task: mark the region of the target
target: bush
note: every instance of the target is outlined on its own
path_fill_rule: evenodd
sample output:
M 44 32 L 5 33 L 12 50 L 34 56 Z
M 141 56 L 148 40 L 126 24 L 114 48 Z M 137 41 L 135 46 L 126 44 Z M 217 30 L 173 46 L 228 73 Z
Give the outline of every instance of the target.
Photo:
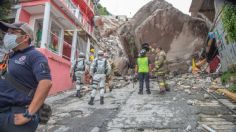
M 232 84 L 234 85 L 230 86 L 229 91 L 230 89 L 230 91 L 235 93 L 236 91 L 236 84 Z
M 232 76 L 236 76 L 236 73 L 235 72 L 231 72 L 227 71 L 228 72 L 223 73 L 221 77 L 221 80 L 222 84 L 226 84 L 229 83 L 230 80 Z
M 229 3 L 227 4 L 226 4 L 223 10 L 222 19 L 223 25 L 226 32 L 227 33 L 226 40 L 230 43 L 236 42 L 236 7 L 233 5 Z

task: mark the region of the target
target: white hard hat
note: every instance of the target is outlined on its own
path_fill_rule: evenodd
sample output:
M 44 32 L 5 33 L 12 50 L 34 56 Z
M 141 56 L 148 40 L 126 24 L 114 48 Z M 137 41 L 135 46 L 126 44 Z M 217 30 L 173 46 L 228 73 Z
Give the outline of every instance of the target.
M 79 55 L 79 57 L 85 57 L 85 54 L 82 52 L 80 52 Z
M 104 55 L 104 52 L 101 50 L 99 50 L 98 53 L 98 55 Z

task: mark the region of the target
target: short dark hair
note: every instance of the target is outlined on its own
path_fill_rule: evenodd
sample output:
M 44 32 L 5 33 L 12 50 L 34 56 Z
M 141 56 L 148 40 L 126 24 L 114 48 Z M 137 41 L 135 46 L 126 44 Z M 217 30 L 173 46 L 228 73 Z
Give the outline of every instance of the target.
M 161 50 L 162 50 L 162 47 L 158 46 L 157 48 Z

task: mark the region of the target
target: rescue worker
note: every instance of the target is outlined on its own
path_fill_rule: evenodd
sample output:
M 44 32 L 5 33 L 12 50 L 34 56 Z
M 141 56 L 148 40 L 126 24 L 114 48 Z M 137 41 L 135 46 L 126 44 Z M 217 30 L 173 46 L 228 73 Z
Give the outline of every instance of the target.
M 94 105 L 94 99 L 96 94 L 96 90 L 98 86 L 100 90 L 100 104 L 104 105 L 104 96 L 105 84 L 106 76 L 110 74 L 111 70 L 111 68 L 105 57 L 104 59 L 104 52 L 102 51 L 98 51 L 98 57 L 93 61 L 91 66 L 90 69 L 90 73 L 93 77 L 92 87 L 93 89 L 91 93 L 91 98 L 88 104 L 90 105 Z
M 153 70 L 154 70 L 155 74 L 157 77 L 157 78 L 159 85 L 160 90 L 160 94 L 164 94 L 166 90 L 167 91 L 171 91 L 170 90 L 167 86 L 166 81 L 165 83 L 166 78 L 165 80 L 165 74 L 166 74 L 168 70 L 167 71 L 166 55 L 165 51 L 160 47 L 157 47 L 156 50 L 156 54 L 157 54 L 155 58 L 155 66 Z
M 2 22 L 0 22 L 0 29 L 6 32 L 3 40 L 5 48 L 9 51 L 14 51 L 9 56 L 6 72 L 1 75 L 0 84 L 0 132 L 32 132 L 36 131 L 39 121 L 40 114 L 38 114 L 47 96 L 52 85 L 50 71 L 46 57 L 32 46 L 31 45 L 33 38 L 33 32 L 29 25 L 25 23 L 15 23 L 11 24 Z
M 145 81 L 146 87 L 146 92 L 147 94 L 151 94 L 150 87 L 149 75 L 150 65 L 150 61 L 146 55 L 147 51 L 144 49 L 142 49 L 139 54 L 139 56 L 137 60 L 137 66 L 136 64 L 135 70 L 136 74 L 138 73 L 139 86 L 139 90 L 138 94 L 142 95 L 143 93 L 143 87 Z
M 80 97 L 82 97 L 81 93 L 81 89 L 84 85 L 84 79 L 86 70 L 88 70 L 88 62 L 86 62 L 85 58 L 85 54 L 81 52 L 79 55 L 79 56 L 75 61 L 73 64 L 72 71 L 73 69 L 73 74 L 75 75 L 76 81 L 76 88 L 77 92 L 76 93 L 76 97 L 82 98 Z
M 110 58 L 109 57 L 108 53 L 105 53 L 104 56 L 107 60 L 107 61 L 109 64 L 111 68 L 110 74 L 106 76 L 106 86 L 107 88 L 108 86 L 109 92 L 111 92 L 113 87 L 112 84 L 112 80 L 114 75 L 113 70 L 114 72 L 114 64 Z M 106 94 L 106 89 L 105 87 L 105 92 Z

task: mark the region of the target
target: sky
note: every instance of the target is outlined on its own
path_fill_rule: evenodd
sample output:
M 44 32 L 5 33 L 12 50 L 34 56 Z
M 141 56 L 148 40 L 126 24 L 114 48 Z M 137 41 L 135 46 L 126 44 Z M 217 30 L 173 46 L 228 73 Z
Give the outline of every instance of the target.
M 132 17 L 140 8 L 151 0 L 100 0 L 100 3 L 107 8 L 108 11 L 114 15 L 125 15 L 129 17 Z M 192 0 L 165 0 L 170 3 L 175 7 L 181 11 L 186 14 L 190 14 L 189 12 L 189 8 Z

